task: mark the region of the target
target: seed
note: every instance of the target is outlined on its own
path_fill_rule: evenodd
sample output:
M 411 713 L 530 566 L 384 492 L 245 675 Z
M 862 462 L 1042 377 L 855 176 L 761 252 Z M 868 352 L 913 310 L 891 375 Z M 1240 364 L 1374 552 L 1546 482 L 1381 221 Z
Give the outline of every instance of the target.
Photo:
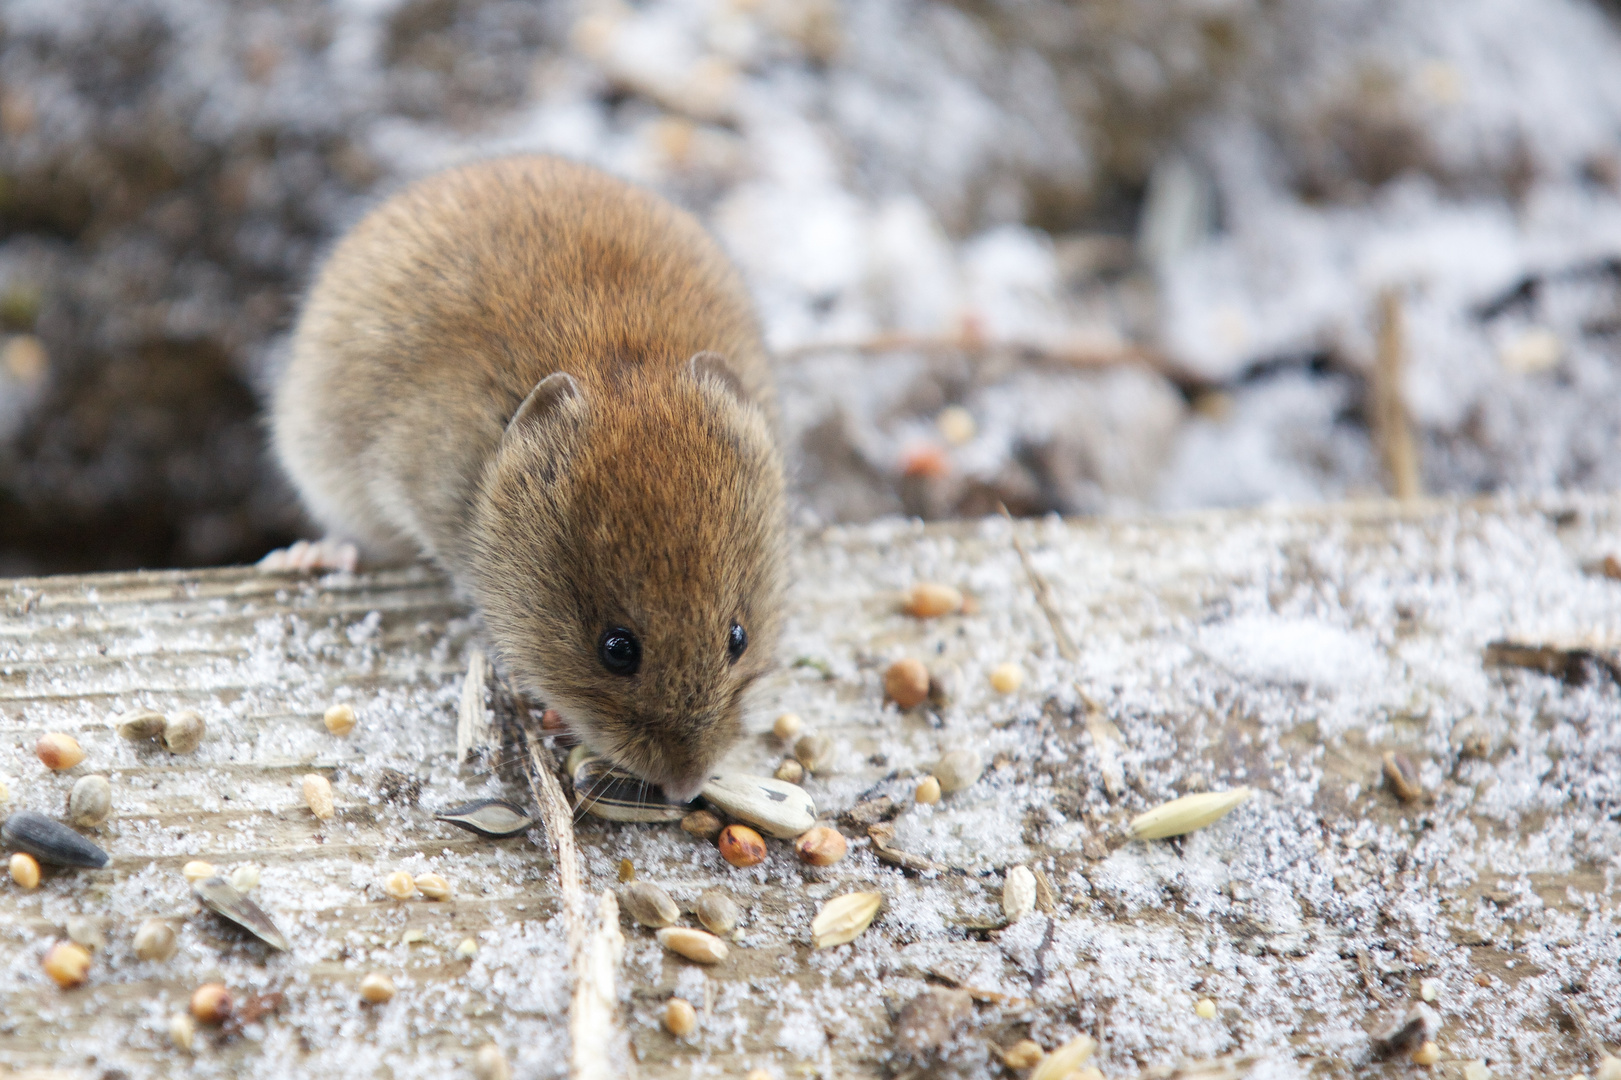
M 446 878 L 436 873 L 427 873 L 417 876 L 414 880 L 415 888 L 423 894 L 426 899 L 433 901 L 441 901 L 449 899 L 453 893 L 452 887 Z
M 1391 751 L 1386 751 L 1382 759 L 1384 776 L 1389 787 L 1403 802 L 1412 802 L 1422 797 L 1424 790 L 1421 784 L 1416 766 L 1406 755 Z
M 726 959 L 729 951 L 724 941 L 708 933 L 683 927 L 666 927 L 657 931 L 657 938 L 664 947 L 688 959 L 699 963 L 712 964 Z
M 884 675 L 884 686 L 886 698 L 893 701 L 902 709 L 912 708 L 927 699 L 929 688 L 929 673 L 921 662 L 912 658 L 905 658 L 892 663 Z
M 945 754 L 932 771 L 940 784 L 942 794 L 949 795 L 962 791 L 973 785 L 982 775 L 984 766 L 978 753 L 971 750 L 954 750 Z
M 79 944 L 69 941 L 61 941 L 54 944 L 46 953 L 42 962 L 45 972 L 63 989 L 75 987 L 85 982 L 88 976 L 91 960 L 91 953 Z
M 893 1025 L 896 1044 L 903 1053 L 914 1058 L 922 1058 L 933 1054 L 962 1029 L 973 1012 L 973 998 L 965 990 L 930 987 L 915 996 L 902 1008 Z
M 476 955 L 478 950 L 478 945 L 475 939 L 469 937 L 462 940 L 456 948 L 455 953 L 458 958 L 463 959 L 470 959 Z
M 940 410 L 935 419 L 936 428 L 951 445 L 960 446 L 970 442 L 976 434 L 977 426 L 972 414 L 961 405 L 952 405 Z
M 230 876 L 230 883 L 238 892 L 245 893 L 252 891 L 260 882 L 260 870 L 252 864 L 245 864 L 234 868 Z
M 794 756 L 805 769 L 812 773 L 823 771 L 830 765 L 833 747 L 831 738 L 824 735 L 806 735 L 799 738 L 794 744 Z
M 332 706 L 325 710 L 323 721 L 326 728 L 331 734 L 338 736 L 346 736 L 351 733 L 356 724 L 356 713 L 352 706 L 345 703 L 340 703 Z
M 1043 1057 L 1028 1080 L 1065 1080 L 1083 1064 L 1096 1048 L 1096 1040 L 1083 1035 L 1057 1048 Z
M 1434 1002 L 1439 995 L 1441 988 L 1440 980 L 1433 978 L 1427 978 L 1420 981 L 1420 995 L 1422 1000 L 1426 1002 Z
M 171 1042 L 178 1048 L 189 1052 L 193 1047 L 196 1030 L 196 1023 L 189 1014 L 180 1013 L 172 1015 L 169 1021 L 168 1031 Z
M 128 740 L 137 741 L 153 739 L 161 735 L 165 724 L 165 718 L 163 714 L 154 710 L 144 709 L 115 718 L 117 734 Z
M 510 1080 L 511 1074 L 506 1058 L 498 1046 L 493 1043 L 486 1043 L 479 1048 L 475 1054 L 473 1070 L 476 1080 Z
M 1416 1064 L 1422 1066 L 1432 1066 L 1440 1061 L 1440 1051 L 1438 1045 L 1433 1041 L 1426 1041 L 1411 1052 L 1411 1060 Z
M 1203 1019 L 1214 1019 L 1217 1014 L 1217 1007 L 1215 1002 L 1209 998 L 1201 998 L 1196 1003 L 1194 1007 L 1194 1011 L 1197 1016 Z
M 1044 1055 L 1044 1051 L 1038 1043 L 1029 1039 L 1023 1039 L 1003 1053 L 1004 1064 L 1010 1069 L 1019 1070 L 1032 1067 L 1038 1063 Z
M 680 918 L 680 909 L 665 890 L 650 882 L 633 882 L 618 891 L 618 897 L 621 907 L 640 925 L 656 929 L 672 925 Z
M 372 1004 L 382 1004 L 392 999 L 396 991 L 390 976 L 373 971 L 362 978 L 359 988 L 360 997 L 365 1001 Z
M 416 891 L 416 885 L 414 879 L 409 873 L 402 871 L 397 871 L 388 875 L 383 882 L 383 890 L 390 896 L 399 900 L 405 900 L 411 897 Z
M 66 931 L 69 939 L 93 951 L 106 948 L 106 939 L 100 921 L 84 916 L 70 916 L 66 922 Z
M 1005 878 L 1002 899 L 1005 916 L 1010 925 L 1027 915 L 1034 909 L 1036 894 L 1036 880 L 1034 874 L 1028 867 L 1020 865 L 1009 870 Z
M 792 839 L 815 825 L 816 811 L 814 802 L 803 788 L 780 780 L 742 774 L 725 773 L 713 777 L 702 788 L 703 797 L 724 813 L 779 839 Z
M 698 810 L 688 814 L 681 820 L 681 828 L 689 834 L 704 840 L 714 841 L 719 835 L 725 824 L 717 815 L 705 810 Z
M 689 811 L 687 804 L 670 799 L 661 789 L 595 755 L 584 753 L 577 760 L 572 753 L 569 761 L 576 762 L 570 772 L 578 811 L 608 820 L 627 822 L 671 822 L 681 820 Z
M 912 587 L 904 607 L 905 613 L 918 618 L 931 618 L 960 611 L 963 605 L 963 597 L 960 591 L 948 585 L 936 583 L 918 583 Z
M 852 941 L 869 926 L 882 906 L 882 894 L 875 892 L 860 892 L 843 895 L 827 902 L 813 919 L 812 928 L 814 947 L 821 948 L 841 945 Z
M 410 945 L 422 943 L 428 941 L 428 935 L 424 931 L 417 929 L 406 930 L 401 937 L 401 944 Z
M 330 782 L 323 776 L 316 774 L 306 774 L 302 780 L 302 789 L 305 800 L 316 818 L 322 820 L 330 820 L 335 814 L 334 798 Z
M 102 824 L 109 815 L 111 806 L 111 786 L 106 776 L 92 774 L 79 778 L 72 788 L 69 801 L 69 816 L 73 824 L 83 827 L 93 827 Z
M 744 868 L 758 864 L 766 858 L 767 852 L 763 839 L 756 831 L 745 826 L 735 824 L 726 827 L 720 834 L 717 841 L 721 854 L 728 862 L 737 867 Z
M 773 725 L 773 731 L 776 737 L 785 742 L 792 741 L 798 737 L 802 729 L 802 719 L 795 713 L 784 713 L 777 717 Z
M 39 864 L 33 856 L 22 852 L 12 854 L 9 861 L 10 874 L 14 882 L 22 888 L 31 890 L 39 885 L 41 873 Z
M 206 725 L 202 717 L 195 710 L 184 710 L 167 718 L 163 729 L 162 738 L 165 746 L 171 753 L 178 754 L 189 753 L 197 749 L 204 737 Z
M 286 951 L 291 947 L 285 937 L 263 909 L 243 895 L 224 878 L 216 875 L 194 881 L 192 885 L 193 892 L 204 906 L 221 917 L 244 929 L 277 950 Z
M 78 742 L 72 737 L 64 733 L 51 732 L 40 736 L 36 743 L 35 751 L 42 763 L 48 768 L 54 771 L 69 770 L 83 760 L 85 755 Z
M 1023 678 L 1022 670 L 1015 664 L 1008 662 L 999 665 L 992 670 L 989 677 L 993 689 L 1002 694 L 1011 694 L 1018 690 L 1022 684 Z
M 1104 1075 L 1101 1070 L 1094 1066 L 1087 1066 L 1071 1074 L 1068 1080 L 1104 1080 Z
M 203 879 L 215 876 L 217 872 L 213 864 L 200 860 L 192 860 L 183 865 L 181 872 L 188 881 L 194 883 Z
M 941 786 L 939 780 L 932 775 L 927 775 L 916 787 L 914 798 L 917 803 L 925 805 L 939 803 L 941 796 Z
M 683 998 L 675 997 L 668 1001 L 664 1010 L 663 1023 L 666 1029 L 677 1038 L 685 1037 L 697 1027 L 696 1011 L 692 1005 Z
M 1249 798 L 1252 790 L 1246 786 L 1234 789 L 1186 795 L 1156 807 L 1134 818 L 1129 827 L 1132 834 L 1140 839 L 1159 839 L 1182 835 L 1214 823 Z
M 772 1074 L 762 1069 L 755 1069 L 749 1071 L 745 1076 L 744 1080 L 773 1080 Z
M 176 946 L 176 937 L 173 927 L 166 921 L 155 917 L 144 920 L 134 935 L 133 948 L 136 955 L 140 960 L 157 961 L 167 960 L 174 953 Z
M 709 890 L 700 895 L 694 906 L 694 913 L 702 925 L 712 933 L 721 936 L 729 935 L 737 926 L 741 918 L 741 911 L 737 904 L 726 894 L 717 890 Z
M 212 1025 L 221 1023 L 230 1016 L 234 1002 L 229 991 L 222 983 L 208 983 L 200 986 L 195 990 L 190 1000 L 190 1012 L 192 1017 L 199 1022 Z
M 536 823 L 516 804 L 497 799 L 475 801 L 454 807 L 438 815 L 437 819 L 486 837 L 500 839 L 523 834 Z
M 107 865 L 110 857 L 101 848 L 68 827 L 39 813 L 23 810 L 11 814 L 0 828 L 0 840 L 9 846 L 28 853 L 41 861 L 57 865 L 84 868 L 100 868 Z
M 843 859 L 847 852 L 847 841 L 837 830 L 824 826 L 818 826 L 804 833 L 796 842 L 796 852 L 801 860 L 810 865 L 817 866 L 829 866 Z
M 628 883 L 636 880 L 636 872 L 633 862 L 627 858 L 621 858 L 618 869 L 618 880 L 622 883 Z
M 775 778 L 793 784 L 799 784 L 804 778 L 805 770 L 802 764 L 794 758 L 784 758 L 774 773 Z

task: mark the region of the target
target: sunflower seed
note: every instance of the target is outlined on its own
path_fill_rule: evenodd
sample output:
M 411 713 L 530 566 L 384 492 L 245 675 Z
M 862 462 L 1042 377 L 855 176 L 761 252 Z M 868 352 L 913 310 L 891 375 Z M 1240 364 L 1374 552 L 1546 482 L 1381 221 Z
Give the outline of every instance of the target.
M 275 949 L 285 951 L 290 948 L 288 941 L 264 911 L 256 904 L 244 896 L 223 877 L 216 875 L 193 882 L 193 891 L 205 907 L 229 921 L 241 927 Z
M 676 802 L 666 797 L 661 788 L 616 767 L 603 758 L 588 754 L 580 757 L 570 770 L 577 806 L 586 813 L 609 820 L 625 822 L 679 822 L 692 808 L 689 804 Z
M 0 828 L 0 839 L 8 846 L 30 854 L 42 861 L 62 866 L 100 869 L 109 863 L 109 855 L 98 846 L 62 824 L 35 812 L 23 810 L 13 813 Z
M 536 819 L 527 816 L 520 807 L 504 800 L 488 799 L 471 802 L 453 807 L 437 815 L 437 819 L 486 837 L 501 839 L 520 835 L 536 824 Z
M 734 818 L 755 826 L 778 839 L 793 839 L 815 825 L 815 803 L 804 789 L 790 783 L 772 778 L 735 774 L 722 774 L 711 777 L 701 790 L 704 798 Z

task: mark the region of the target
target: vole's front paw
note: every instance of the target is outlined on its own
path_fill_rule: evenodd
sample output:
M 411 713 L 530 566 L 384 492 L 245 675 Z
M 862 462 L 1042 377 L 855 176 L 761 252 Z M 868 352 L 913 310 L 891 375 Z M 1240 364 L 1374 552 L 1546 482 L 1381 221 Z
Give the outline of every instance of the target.
M 256 565 L 259 570 L 266 573 L 331 571 L 354 572 L 358 562 L 358 548 L 352 543 L 327 538 L 315 542 L 300 540 L 285 548 L 276 549 L 262 558 Z

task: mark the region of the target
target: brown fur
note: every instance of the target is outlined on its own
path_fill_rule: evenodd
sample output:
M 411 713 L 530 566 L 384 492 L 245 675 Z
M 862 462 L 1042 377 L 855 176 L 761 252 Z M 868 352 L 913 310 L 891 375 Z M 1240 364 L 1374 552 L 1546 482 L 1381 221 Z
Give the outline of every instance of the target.
M 774 437 L 768 361 L 742 283 L 697 221 L 650 193 L 581 166 L 541 156 L 473 164 L 420 181 L 369 214 L 336 248 L 308 299 L 274 406 L 275 447 L 313 513 L 332 533 L 358 542 L 373 559 L 420 550 L 439 561 L 482 610 L 495 654 L 522 689 L 557 707 L 593 748 L 676 792 L 692 792 L 739 732 L 743 693 L 772 661 L 778 632 L 783 542 L 782 468 Z M 599 634 L 617 624 L 636 631 L 644 649 L 639 673 L 628 678 L 607 672 L 596 657 Z M 749 647 L 734 665 L 725 646 L 733 618 L 748 630 Z

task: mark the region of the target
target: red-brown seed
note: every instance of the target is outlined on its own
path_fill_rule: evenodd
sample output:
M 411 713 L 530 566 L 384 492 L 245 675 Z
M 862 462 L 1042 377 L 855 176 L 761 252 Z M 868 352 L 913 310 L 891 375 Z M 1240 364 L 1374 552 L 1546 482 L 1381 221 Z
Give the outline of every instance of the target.
M 64 733 L 52 732 L 40 736 L 36 743 L 36 754 L 45 766 L 54 771 L 60 771 L 72 768 L 84 759 L 84 753 L 78 742 L 72 737 Z
M 208 983 L 198 987 L 194 992 L 190 1001 L 190 1010 L 193 1017 L 200 1022 L 208 1024 L 219 1024 L 229 1017 L 232 1011 L 233 1001 L 230 992 L 222 983 Z
M 886 697 L 893 701 L 902 709 L 911 708 L 927 698 L 930 680 L 926 667 L 919 661 L 913 658 L 904 658 L 891 664 L 885 673 L 884 684 Z
M 755 865 L 765 860 L 767 852 L 763 839 L 758 832 L 746 826 L 732 824 L 721 831 L 717 842 L 722 855 L 728 862 L 737 867 L 742 868 Z
M 837 830 L 824 826 L 817 826 L 809 830 L 798 838 L 795 845 L 796 852 L 801 860 L 808 864 L 816 866 L 828 866 L 841 860 L 847 853 L 847 841 Z

